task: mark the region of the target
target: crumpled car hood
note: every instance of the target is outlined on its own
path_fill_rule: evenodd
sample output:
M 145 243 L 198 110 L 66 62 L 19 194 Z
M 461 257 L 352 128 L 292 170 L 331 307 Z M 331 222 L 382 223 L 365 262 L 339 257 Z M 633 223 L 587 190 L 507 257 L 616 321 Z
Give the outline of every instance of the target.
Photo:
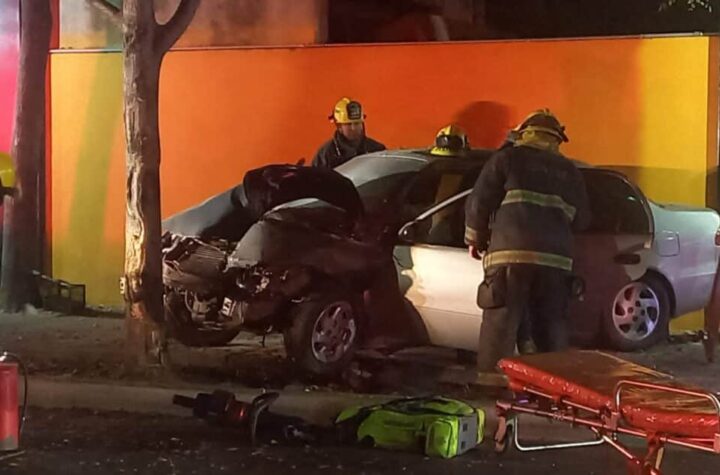
M 234 241 L 240 240 L 248 229 L 266 213 L 279 205 L 304 198 L 316 198 L 343 210 L 351 220 L 355 221 L 361 217 L 364 212 L 362 203 L 352 181 L 333 170 L 292 165 L 270 165 L 247 172 L 242 183 L 197 205 L 170 217 L 163 222 L 163 232 L 168 232 L 178 235 L 205 238 L 218 238 Z
M 304 267 L 313 269 L 325 275 L 338 277 L 349 276 L 356 278 L 369 277 L 387 262 L 388 252 L 375 242 L 363 242 L 354 235 L 355 223 L 344 210 L 330 206 L 304 207 L 279 209 L 267 214 L 262 220 L 252 226 L 238 244 L 228 260 L 228 267 L 246 267 L 259 264 L 274 267 Z
M 240 197 L 244 197 L 243 185 L 239 185 L 206 200 L 199 204 L 174 215 L 163 221 L 162 226 L 163 232 L 169 232 L 176 235 L 201 238 L 222 238 L 231 241 L 239 240 L 247 230 L 256 220 L 240 202 Z
M 363 215 L 363 205 L 352 181 L 331 169 L 299 166 L 295 165 L 271 165 L 247 172 L 243 183 L 249 207 L 259 219 L 263 215 L 270 210 L 282 204 L 305 198 L 316 198 L 344 210 L 353 220 Z

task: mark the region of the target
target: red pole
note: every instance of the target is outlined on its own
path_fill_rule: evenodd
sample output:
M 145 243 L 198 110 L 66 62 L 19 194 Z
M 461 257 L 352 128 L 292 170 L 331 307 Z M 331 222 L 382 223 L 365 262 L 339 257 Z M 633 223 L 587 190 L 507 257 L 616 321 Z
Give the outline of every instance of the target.
M 15 363 L 0 363 L 0 451 L 16 450 L 19 446 L 19 426 L 18 403 L 18 368 L 16 364 Z

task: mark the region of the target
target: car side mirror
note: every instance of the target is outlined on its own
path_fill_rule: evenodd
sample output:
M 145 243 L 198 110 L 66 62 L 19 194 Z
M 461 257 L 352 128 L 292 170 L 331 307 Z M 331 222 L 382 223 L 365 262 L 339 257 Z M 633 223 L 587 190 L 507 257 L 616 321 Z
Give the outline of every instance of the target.
M 398 233 L 398 238 L 401 242 L 410 244 L 415 243 L 417 236 L 417 221 L 413 221 L 406 224 L 402 227 Z

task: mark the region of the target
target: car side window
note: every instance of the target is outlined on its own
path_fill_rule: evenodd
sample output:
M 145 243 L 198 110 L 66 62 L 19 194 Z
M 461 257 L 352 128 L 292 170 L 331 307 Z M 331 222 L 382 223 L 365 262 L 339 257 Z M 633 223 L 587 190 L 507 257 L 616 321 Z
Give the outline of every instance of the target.
M 592 221 L 586 233 L 635 234 L 647 234 L 651 232 L 650 220 L 642 197 L 619 175 L 599 170 L 585 169 L 583 173 L 587 189 L 592 215 Z
M 408 189 L 403 202 L 403 215 L 408 219 L 414 219 L 419 215 L 455 195 L 472 187 L 477 179 L 481 168 L 479 164 L 473 167 L 461 166 L 445 166 L 440 163 L 425 169 L 417 176 Z
M 461 248 L 467 247 L 464 242 L 465 224 L 465 205 L 466 199 L 459 199 L 421 220 L 414 223 L 414 243 Z

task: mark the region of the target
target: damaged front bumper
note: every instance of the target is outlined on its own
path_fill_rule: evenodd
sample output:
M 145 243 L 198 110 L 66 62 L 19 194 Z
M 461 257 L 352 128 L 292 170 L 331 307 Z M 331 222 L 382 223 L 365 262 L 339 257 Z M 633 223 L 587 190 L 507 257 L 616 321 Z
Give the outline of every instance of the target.
M 285 316 L 283 311 L 289 304 L 300 302 L 304 294 L 313 282 L 310 270 L 301 268 L 274 269 L 261 265 L 254 265 L 240 271 L 236 276 L 234 291 L 226 296 L 223 300 L 220 312 L 224 318 L 233 320 L 252 329 L 261 329 L 276 325 Z

